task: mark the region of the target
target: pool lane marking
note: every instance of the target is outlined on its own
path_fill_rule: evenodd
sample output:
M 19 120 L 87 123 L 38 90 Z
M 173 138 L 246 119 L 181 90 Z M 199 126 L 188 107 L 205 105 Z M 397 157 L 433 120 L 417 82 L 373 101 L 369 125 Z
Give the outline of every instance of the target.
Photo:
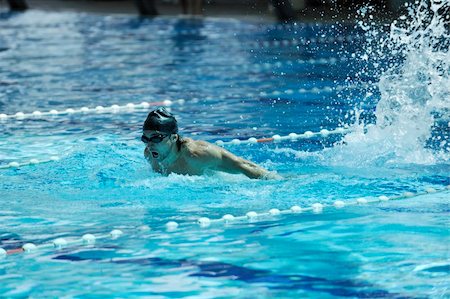
M 275 135 L 271 137 L 267 138 L 258 138 L 252 137 L 246 140 L 234 139 L 226 142 L 218 140 L 214 143 L 219 146 L 230 145 L 250 144 L 263 143 L 274 142 L 289 141 L 293 142 L 302 139 L 312 138 L 317 136 L 326 137 L 329 135 L 338 134 L 343 134 L 348 133 L 352 129 L 340 127 L 330 131 L 323 128 L 320 132 L 315 132 L 307 131 L 301 134 L 291 133 L 286 136 Z M 14 161 L 7 164 L 0 165 L 0 169 L 19 168 L 25 166 L 35 165 L 40 164 L 52 162 L 61 160 L 59 156 L 51 156 L 50 158 L 41 160 L 35 159 L 31 159 L 28 161 L 22 162 L 18 162 Z
M 0 164 L 0 169 L 17 168 L 25 166 L 40 164 L 52 162 L 61 160 L 60 159 L 60 157 L 56 156 L 51 156 L 50 158 L 41 160 L 35 159 L 30 159 L 29 161 L 23 162 L 11 162 L 7 164 L 1 165 Z
M 256 142 L 260 143 L 269 142 L 273 141 L 275 139 L 271 138 L 259 138 L 261 139 L 256 139 Z M 216 142 L 217 144 L 217 141 Z
M 211 71 L 219 69 L 230 68 L 234 70 L 252 70 L 256 71 L 265 70 L 269 70 L 278 68 L 283 67 L 294 67 L 297 65 L 309 64 L 318 65 L 333 65 L 339 62 L 347 62 L 351 60 L 350 58 L 346 57 L 339 57 L 337 58 L 334 57 L 330 58 L 316 58 L 289 60 L 273 62 L 266 62 L 247 64 L 231 65 L 229 64 L 205 66 L 199 66 L 198 71 Z
M 251 137 L 247 139 L 233 139 L 230 141 L 226 141 L 218 140 L 214 143 L 219 146 L 232 145 L 250 144 L 263 143 L 273 142 L 290 141 L 292 142 L 301 139 L 306 139 L 316 137 L 326 137 L 330 135 L 345 134 L 353 131 L 349 128 L 338 127 L 337 129 L 331 130 L 323 129 L 318 132 L 306 131 L 304 133 L 300 134 L 295 133 L 291 133 L 285 136 L 275 135 L 271 137 L 263 138 L 259 138 Z
M 251 46 L 259 48 L 261 47 L 265 48 L 272 47 L 287 47 L 305 45 L 315 44 L 332 43 L 341 43 L 358 41 L 363 39 L 365 37 L 355 36 L 342 36 L 340 35 L 336 37 L 323 37 L 301 38 L 295 38 L 295 37 L 287 39 L 275 40 L 266 40 L 251 42 L 250 45 Z
M 324 210 L 329 208 L 340 209 L 350 206 L 373 204 L 377 203 L 416 197 L 432 193 L 442 193 L 450 190 L 450 185 L 438 190 L 431 187 L 426 188 L 424 192 L 405 192 L 400 195 L 390 197 L 382 195 L 375 198 L 371 197 L 361 197 L 351 201 L 346 201 L 336 200 L 331 204 L 315 203 L 305 208 L 295 205 L 288 209 L 281 210 L 273 208 L 266 212 L 262 212 L 258 213 L 254 211 L 247 212 L 245 215 L 235 216 L 227 214 L 218 219 L 211 219 L 207 217 L 201 217 L 195 222 L 186 222 L 182 224 L 183 227 L 188 226 L 199 226 L 202 228 L 206 228 L 212 225 L 224 223 L 226 227 L 231 224 L 247 221 L 253 223 L 270 219 L 284 215 L 292 215 L 301 214 L 305 212 L 310 212 L 314 214 L 321 214 Z M 86 234 L 79 238 L 57 238 L 50 243 L 46 243 L 38 245 L 31 243 L 26 243 L 20 248 L 6 250 L 0 247 L 0 258 L 17 253 L 27 253 L 34 252 L 38 250 L 59 249 L 73 245 L 91 245 L 95 244 L 96 240 L 107 239 L 116 239 L 120 237 L 124 234 L 122 230 L 117 229 L 113 229 L 109 234 Z M 172 232 L 177 230 L 182 225 L 174 221 L 169 221 L 164 224 L 165 231 Z M 143 225 L 129 230 L 144 232 L 150 231 L 151 227 Z
M 68 108 L 64 110 L 52 110 L 44 112 L 39 111 L 35 111 L 31 113 L 18 112 L 14 114 L 0 114 L 0 120 L 15 119 L 21 120 L 31 118 L 40 118 L 46 116 L 69 115 L 75 114 L 102 113 L 112 113 L 127 112 L 132 111 L 136 109 L 146 109 L 152 106 L 171 106 L 175 101 L 168 100 L 163 101 L 153 102 L 142 102 L 138 104 L 130 103 L 123 105 L 112 105 L 107 107 L 101 106 L 97 106 L 94 108 L 85 107 L 77 108 Z M 183 99 L 179 99 L 174 103 L 184 104 L 185 100 Z
M 441 193 L 450 190 L 450 184 L 444 188 L 439 190 L 430 187 L 426 188 L 424 192 L 419 192 L 415 193 L 411 192 L 405 192 L 400 195 L 390 197 L 383 195 L 376 197 L 362 197 L 358 198 L 353 201 L 345 201 L 337 200 L 330 204 L 314 203 L 307 207 L 302 207 L 295 205 L 288 209 L 283 210 L 279 210 L 275 208 L 271 209 L 267 212 L 258 213 L 254 211 L 251 211 L 241 216 L 235 216 L 228 214 L 219 219 L 211 219 L 204 217 L 198 218 L 198 224 L 203 227 L 205 223 L 228 223 L 236 221 L 251 220 L 256 220 L 270 216 L 286 215 L 291 214 L 296 214 L 306 212 L 311 212 L 315 214 L 319 214 L 323 212 L 324 209 L 329 208 L 340 209 L 349 206 L 360 206 L 364 205 L 403 199 L 421 196 L 432 193 Z
M 37 245 L 33 243 L 25 243 L 22 247 L 6 250 L 0 247 L 0 258 L 10 255 L 20 253 L 29 253 L 34 252 L 40 250 L 61 249 L 68 246 L 79 245 L 93 245 L 97 240 L 112 239 L 116 239 L 123 235 L 123 231 L 118 229 L 114 229 L 107 234 L 85 234 L 80 238 L 73 237 L 65 238 L 58 238 L 54 239 L 51 243 L 45 243 Z M 134 228 L 142 232 L 150 230 L 150 227 L 143 225 L 136 228 Z
M 303 46 L 326 44 L 339 44 L 362 41 L 366 37 L 364 36 L 352 35 L 344 36 L 340 35 L 335 37 L 331 36 L 327 37 L 323 36 L 307 38 L 301 37 L 295 37 L 280 39 L 274 39 L 268 40 L 263 37 L 260 40 L 248 42 L 244 40 L 239 40 L 239 42 L 229 43 L 215 43 L 191 45 L 181 47 L 179 46 L 174 46 L 177 51 L 188 52 L 200 50 L 204 49 L 205 47 L 216 48 L 220 48 L 226 46 L 227 48 L 234 47 L 239 49 L 246 50 L 249 48 L 253 50 L 258 50 L 262 48 L 285 48 Z M 182 34 L 198 35 L 199 31 L 181 31 Z M 173 45 L 173 42 L 161 40 L 162 41 L 158 41 L 160 45 Z
M 21 253 L 25 250 L 22 248 L 17 248 L 15 249 L 6 250 L 5 253 L 5 254 L 9 255 L 17 253 Z M 4 252 L 0 249 L 0 256 L 1 256 L 1 252 Z
M 31 119 L 41 119 L 47 116 L 54 117 L 54 116 L 80 114 L 107 114 L 128 113 L 137 110 L 147 109 L 152 106 L 171 106 L 174 104 L 184 105 L 186 101 L 185 99 L 179 99 L 175 100 L 168 100 L 153 102 L 129 103 L 122 105 L 114 104 L 106 107 L 102 106 L 98 106 L 91 108 L 87 107 L 75 108 L 68 108 L 61 110 L 54 109 L 47 111 L 41 111 L 37 110 L 28 114 L 20 111 L 13 114 L 8 114 L 0 113 L 0 123 L 10 119 L 18 120 Z M 245 96 L 252 97 L 258 96 L 263 97 L 270 96 L 279 97 L 283 95 L 291 95 L 295 93 L 303 94 L 307 94 L 311 93 L 316 94 L 338 92 L 355 89 L 364 88 L 369 88 L 371 85 L 364 83 L 347 85 L 329 87 L 329 86 L 320 88 L 316 87 L 308 88 L 300 88 L 297 90 L 288 89 L 283 91 L 261 92 L 256 94 L 252 93 L 249 93 Z M 214 99 L 214 97 L 207 97 L 208 100 Z M 194 97 L 193 101 L 198 101 L 198 99 Z
M 318 29 L 317 23 L 309 22 L 292 22 L 294 23 L 272 24 L 267 25 L 265 24 L 259 24 L 259 25 L 250 27 L 248 30 L 244 28 L 239 28 L 244 34 L 252 34 L 250 35 L 265 33 L 269 30 L 287 30 L 294 29 L 292 30 L 307 29 Z M 172 30 L 159 30 L 154 32 L 155 35 L 162 35 L 167 37 L 179 34 L 182 35 L 187 35 L 203 33 L 216 33 L 218 32 L 205 27 L 203 28 Z M 236 37 L 235 31 L 237 27 L 231 26 L 233 27 L 222 27 L 220 33 L 223 34 L 231 34 Z M 332 31 L 322 33 L 325 34 L 334 34 L 338 33 L 343 34 L 341 30 L 345 28 L 337 28 Z M 348 36 L 353 36 L 356 38 L 363 38 L 364 36 L 357 35 L 353 35 L 353 33 L 360 33 L 354 29 L 353 32 L 349 32 Z M 170 43 L 174 43 L 171 40 Z
M 316 65 L 321 65 L 326 66 L 335 65 L 339 62 L 343 63 L 348 64 L 351 59 L 344 57 L 339 58 L 329 58 L 307 59 L 290 60 L 282 62 L 280 61 L 273 63 L 268 62 L 264 63 L 245 64 L 231 65 L 230 64 L 226 65 L 202 66 L 197 68 L 193 70 L 185 70 L 181 73 L 188 74 L 192 74 L 201 75 L 206 72 L 210 73 L 219 70 L 222 72 L 226 71 L 230 69 L 234 71 L 248 71 L 255 72 L 270 71 L 276 75 L 280 72 L 284 73 L 288 71 L 296 70 L 296 68 L 301 66 Z
M 247 46 L 258 49 L 263 48 L 268 48 L 273 47 L 277 48 L 282 47 L 290 47 L 295 46 L 317 44 L 332 43 L 336 44 L 339 43 L 343 43 L 359 41 L 363 40 L 365 38 L 357 35 L 351 36 L 353 35 L 344 36 L 340 35 L 335 37 L 331 36 L 325 37 L 325 36 L 306 38 L 302 37 L 298 38 L 294 37 L 290 38 L 280 39 L 264 40 L 263 36 L 261 40 L 248 42 L 240 40 L 240 43 L 232 44 L 244 49 Z M 191 31 L 185 30 L 179 32 L 185 35 L 198 35 L 200 32 L 193 30 Z M 176 48 L 184 51 L 188 51 L 193 48 L 202 47 L 200 46 L 188 46 L 184 47 L 176 47 Z M 217 46 L 219 47 L 226 44 L 220 44 L 214 43 L 211 45 L 203 45 L 206 46 Z M 166 45 L 172 44 L 170 41 L 162 42 L 168 44 Z

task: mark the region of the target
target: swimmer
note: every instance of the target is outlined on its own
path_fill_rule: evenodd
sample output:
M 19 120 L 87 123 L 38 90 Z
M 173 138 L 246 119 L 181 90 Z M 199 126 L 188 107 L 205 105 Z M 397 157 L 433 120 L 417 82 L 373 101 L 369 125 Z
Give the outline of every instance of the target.
M 173 173 L 188 175 L 201 175 L 211 171 L 220 171 L 235 174 L 243 174 L 252 179 L 277 179 L 281 177 L 275 173 L 270 172 L 252 162 L 239 157 L 222 148 L 208 142 L 195 140 L 183 137 L 178 134 L 178 126 L 175 117 L 164 108 L 159 108 L 150 112 L 143 126 L 143 134 L 141 139 L 146 145 L 144 156 L 151 165 L 154 171 L 166 175 Z

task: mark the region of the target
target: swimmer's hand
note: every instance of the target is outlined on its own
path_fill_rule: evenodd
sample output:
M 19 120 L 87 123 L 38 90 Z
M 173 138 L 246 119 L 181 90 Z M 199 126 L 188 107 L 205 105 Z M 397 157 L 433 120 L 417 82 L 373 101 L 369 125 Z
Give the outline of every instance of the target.
M 268 172 L 268 173 L 262 176 L 261 179 L 270 180 L 283 180 L 284 178 L 276 172 Z

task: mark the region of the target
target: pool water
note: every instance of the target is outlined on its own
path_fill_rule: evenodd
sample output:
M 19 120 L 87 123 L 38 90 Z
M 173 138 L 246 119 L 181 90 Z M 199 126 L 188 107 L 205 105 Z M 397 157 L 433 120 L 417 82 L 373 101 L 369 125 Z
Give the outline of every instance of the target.
M 224 19 L 193 20 L 182 18 L 140 19 L 136 17 L 30 11 L 23 14 L 0 14 L 0 113 L 11 115 L 20 112 L 59 110 L 170 100 L 183 136 L 210 141 L 266 137 L 341 127 L 352 128 L 352 133 L 274 143 L 224 146 L 229 150 L 282 175 L 286 179 L 267 181 L 248 179 L 244 176 L 219 173 L 207 176 L 160 175 L 153 173 L 143 157 L 144 146 L 140 141 L 142 123 L 151 108 L 122 110 L 115 113 L 80 113 L 38 117 L 0 119 L 0 165 L 58 156 L 60 161 L 0 169 L 0 247 L 6 250 L 19 248 L 26 243 L 47 244 L 58 238 L 72 240 L 86 234 L 103 235 L 117 228 L 125 233 L 119 238 L 103 238 L 90 245 L 72 244 L 59 248 L 7 255 L 0 260 L 1 297 L 62 298 L 146 297 L 167 298 L 442 298 L 450 295 L 448 287 L 449 257 L 449 190 L 399 200 L 336 209 L 327 207 L 321 214 L 306 212 L 201 227 L 195 224 L 199 217 L 220 218 L 225 214 L 244 215 L 249 211 L 266 212 L 271 208 L 288 209 L 295 204 L 305 208 L 314 203 L 333 204 L 337 199 L 348 203 L 362 197 L 394 196 L 408 192 L 422 192 L 428 188 L 444 190 L 449 183 L 449 120 L 448 35 L 442 35 L 442 22 L 423 29 L 428 42 L 413 37 L 405 42 L 398 30 L 365 29 L 367 12 L 361 12 L 362 25 L 298 23 L 283 25 Z M 180 223 L 176 230 L 166 230 L 168 220 Z M 433 18 L 443 21 L 438 11 Z M 386 41 L 377 47 L 376 39 Z

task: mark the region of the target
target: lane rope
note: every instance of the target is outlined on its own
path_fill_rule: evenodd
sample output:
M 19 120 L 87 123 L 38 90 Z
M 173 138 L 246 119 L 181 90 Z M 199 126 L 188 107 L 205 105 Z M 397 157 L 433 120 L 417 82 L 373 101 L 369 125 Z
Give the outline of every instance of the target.
M 327 137 L 331 135 L 342 134 L 348 133 L 352 129 L 339 127 L 333 130 L 322 129 L 318 132 L 307 131 L 303 133 L 299 134 L 295 133 L 291 133 L 285 136 L 275 135 L 271 137 L 265 138 L 258 138 L 252 137 L 245 140 L 235 139 L 228 141 L 216 140 L 215 144 L 219 146 L 232 145 L 252 144 L 263 143 L 275 142 L 288 141 L 294 142 L 301 139 L 305 139 L 317 137 Z M 58 161 L 62 158 L 58 156 L 51 156 L 48 158 L 40 159 L 32 159 L 25 161 L 20 162 L 14 161 L 10 162 L 6 164 L 0 165 L 0 169 L 21 168 L 21 167 L 34 165 Z
M 290 38 L 269 40 L 252 41 L 248 43 L 244 44 L 244 46 L 247 45 L 258 48 L 265 47 L 283 47 L 301 45 L 315 44 L 322 43 L 320 44 L 332 43 L 336 44 L 341 43 L 360 41 L 364 40 L 365 36 L 353 35 L 340 35 L 336 36 L 323 36 L 301 37 L 296 37 L 294 36 Z M 201 35 L 204 33 L 200 30 L 181 30 L 175 33 L 171 31 L 167 36 L 180 35 Z M 174 43 L 169 40 L 164 42 L 166 44 Z M 241 46 L 246 41 L 241 41 L 243 42 L 238 44 Z M 262 40 L 265 36 L 261 36 Z M 187 47 L 183 47 L 184 50 Z
M 202 74 L 206 73 L 217 72 L 221 73 L 229 70 L 238 71 L 248 71 L 255 72 L 270 71 L 274 72 L 278 71 L 282 71 L 284 72 L 288 70 L 293 71 L 298 71 L 297 68 L 300 67 L 309 67 L 312 65 L 321 65 L 323 66 L 338 65 L 339 62 L 346 63 L 351 59 L 344 57 L 339 58 L 322 58 L 312 59 L 314 58 L 307 59 L 287 60 L 282 62 L 280 61 L 275 62 L 255 63 L 250 64 L 228 65 L 200 66 L 194 69 L 187 69 L 179 71 L 178 73 L 189 74 L 195 73 L 196 74 Z
M 11 114 L 0 113 L 0 123 L 9 120 L 40 119 L 44 118 L 64 115 L 85 114 L 108 114 L 129 113 L 135 110 L 142 110 L 147 109 L 152 106 L 171 106 L 174 104 L 184 105 L 187 101 L 184 99 L 178 99 L 176 100 L 168 100 L 153 102 L 129 103 L 123 105 L 99 106 L 94 107 L 68 108 L 60 110 L 53 109 L 48 111 L 41 111 L 37 110 L 30 113 L 22 112 L 18 112 Z M 299 94 L 314 94 L 338 92 L 361 88 L 367 88 L 371 86 L 369 84 L 361 83 L 363 84 L 346 85 L 330 87 L 329 86 L 321 88 L 317 87 L 293 89 L 288 89 L 281 91 L 276 91 L 266 92 L 262 91 L 258 93 L 247 93 L 246 96 L 250 97 L 259 96 L 263 97 L 268 96 L 276 96 Z M 207 97 L 204 99 L 214 99 L 214 97 Z M 192 100 L 199 101 L 196 98 Z
M 193 227 L 207 228 L 214 225 L 222 225 L 226 228 L 234 224 L 246 222 L 253 223 L 270 220 L 276 220 L 285 215 L 300 215 L 304 213 L 320 214 L 329 209 L 339 210 L 346 207 L 357 206 L 365 206 L 369 204 L 373 204 L 422 196 L 427 194 L 448 192 L 450 189 L 450 185 L 438 190 L 432 187 L 428 187 L 422 192 L 405 192 L 399 195 L 390 197 L 383 195 L 376 197 L 362 197 L 352 200 L 337 200 L 330 204 L 316 202 L 306 207 L 295 205 L 287 209 L 281 209 L 273 208 L 268 211 L 262 212 L 249 211 L 245 215 L 235 216 L 231 214 L 224 214 L 221 218 L 213 219 L 206 217 L 199 217 L 196 222 L 188 221 L 181 224 L 174 221 L 168 221 L 161 227 L 168 232 L 175 232 L 182 224 L 182 227 Z M 106 234 L 93 234 L 89 233 L 85 234 L 81 237 L 57 238 L 51 242 L 38 245 L 31 243 L 26 243 L 19 248 L 7 249 L 0 248 L 0 258 L 19 253 L 29 253 L 41 250 L 61 249 L 68 246 L 81 245 L 91 245 L 95 244 L 97 240 L 112 239 L 116 239 L 120 237 L 124 234 L 123 230 L 118 229 L 114 229 Z M 130 228 L 131 233 L 136 232 L 147 232 L 153 229 L 146 225 L 142 225 L 134 228 Z M 414 271 L 419 271 L 422 269 L 418 269 Z
M 52 162 L 61 160 L 59 156 L 51 156 L 50 158 L 44 159 L 38 160 L 40 159 L 31 159 L 27 161 L 19 162 L 14 161 L 7 164 L 0 165 L 0 169 L 17 168 L 19 168 L 25 166 L 34 165 Z
M 301 134 L 293 133 L 283 136 L 278 135 L 274 135 L 271 137 L 263 138 L 259 138 L 251 137 L 247 139 L 233 139 L 230 141 L 226 141 L 218 140 L 214 143 L 219 146 L 232 145 L 256 144 L 259 143 L 280 142 L 285 141 L 296 141 L 302 139 L 307 139 L 315 137 L 328 137 L 329 135 L 344 134 L 351 132 L 350 128 L 339 127 L 333 130 L 322 129 L 318 132 L 307 131 Z
M 211 43 L 204 45 L 207 46 L 227 46 L 225 47 L 233 46 L 237 46 L 240 48 L 244 48 L 247 46 L 257 49 L 275 47 L 285 47 L 306 45 L 327 44 L 342 44 L 363 41 L 366 37 L 357 35 L 349 35 L 345 36 L 341 35 L 335 36 L 322 36 L 302 37 L 294 36 L 281 39 L 276 39 L 266 40 L 264 36 L 259 36 L 260 40 L 247 42 L 246 40 L 239 40 L 239 42 L 223 44 L 225 43 L 217 43 L 213 41 L 222 41 L 223 35 L 220 35 L 215 38 L 210 37 Z M 204 33 L 199 30 L 182 30 L 175 33 L 171 31 L 167 36 L 167 37 L 179 35 L 203 35 Z M 199 46 L 194 46 L 187 45 L 183 46 L 176 46 L 175 49 L 182 51 L 187 51 L 198 48 L 202 49 L 205 47 Z M 169 39 L 159 40 L 156 39 L 152 42 L 158 42 L 159 45 L 174 45 L 173 41 Z
M 15 119 L 20 120 L 34 118 L 44 118 L 47 116 L 52 116 L 67 115 L 80 114 L 101 113 L 110 114 L 128 112 L 135 110 L 143 109 L 147 109 L 151 106 L 171 106 L 175 101 L 167 100 L 163 101 L 155 102 L 142 102 L 138 104 L 130 103 L 123 105 L 117 105 L 115 104 L 107 107 L 101 106 L 97 106 L 94 108 L 85 107 L 77 108 L 68 108 L 63 110 L 59 110 L 53 109 L 52 110 L 43 112 L 39 111 L 35 111 L 31 113 L 18 112 L 14 114 L 0 114 L 0 121 L 2 120 Z M 186 103 L 184 99 L 179 99 L 174 103 L 182 104 Z

